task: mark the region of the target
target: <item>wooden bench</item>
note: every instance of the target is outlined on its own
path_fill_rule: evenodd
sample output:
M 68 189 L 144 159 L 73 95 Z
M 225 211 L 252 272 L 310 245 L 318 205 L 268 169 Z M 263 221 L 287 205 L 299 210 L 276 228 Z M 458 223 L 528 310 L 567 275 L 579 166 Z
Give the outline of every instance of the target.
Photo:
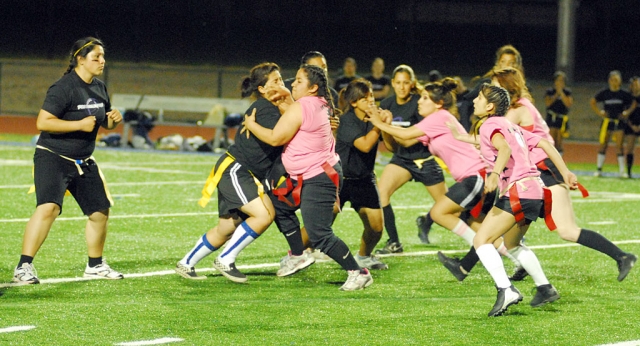
M 228 148 L 227 128 L 224 124 L 225 116 L 230 113 L 238 113 L 242 114 L 250 107 L 251 101 L 244 99 L 234 99 L 176 96 L 125 94 L 114 93 L 111 98 L 112 108 L 118 108 L 123 113 L 127 110 L 149 111 L 157 114 L 157 124 L 188 126 L 201 126 L 215 129 L 213 148 L 219 148 L 222 141 Z M 190 118 L 196 117 L 201 123 L 182 121 L 178 118 L 171 121 L 165 121 L 165 112 L 190 113 Z M 134 127 L 136 122 L 124 122 L 123 127 L 121 145 L 123 147 L 127 146 L 132 124 Z

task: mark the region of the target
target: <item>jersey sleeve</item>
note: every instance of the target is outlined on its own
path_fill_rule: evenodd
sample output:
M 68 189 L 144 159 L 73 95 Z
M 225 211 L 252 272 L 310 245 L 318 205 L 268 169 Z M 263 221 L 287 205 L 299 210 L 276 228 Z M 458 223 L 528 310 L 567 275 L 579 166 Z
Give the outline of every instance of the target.
M 48 90 L 43 104 L 42 109 L 54 115 L 59 118 L 63 116 L 70 107 L 71 103 L 70 99 L 64 88 L 63 88 L 57 84 L 53 84 Z
M 537 147 L 542 137 L 539 136 L 528 131 L 521 131 L 529 150 L 530 150 Z
M 352 116 L 347 116 L 341 118 L 336 137 L 341 141 L 353 146 L 354 141 L 361 137 L 365 136 L 368 133 L 363 133 L 363 127 L 358 124 L 359 120 Z

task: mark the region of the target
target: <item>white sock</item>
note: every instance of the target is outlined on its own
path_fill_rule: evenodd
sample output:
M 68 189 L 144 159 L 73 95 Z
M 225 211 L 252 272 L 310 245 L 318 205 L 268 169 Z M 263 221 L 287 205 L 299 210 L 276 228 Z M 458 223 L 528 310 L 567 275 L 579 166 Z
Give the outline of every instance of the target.
M 467 224 L 461 220 L 458 220 L 458 222 L 456 226 L 452 229 L 452 232 L 463 238 L 469 245 L 473 246 L 473 240 L 475 236 L 476 233 Z
M 201 260 L 216 250 L 216 248 L 210 244 L 206 237 L 206 233 L 201 237 L 199 238 L 194 247 L 190 252 L 189 251 L 181 261 L 180 259 L 180 263 L 186 266 L 193 267 Z
M 497 249 L 500 255 L 506 257 L 512 261 L 514 265 L 518 267 L 521 266 L 520 262 L 512 255 L 509 252 L 509 251 L 504 244 L 504 241 Z
M 598 170 L 602 170 L 603 165 L 605 160 L 605 154 L 598 153 L 597 156 L 597 166 Z
M 549 282 L 545 275 L 537 258 L 535 254 L 529 248 L 524 245 L 522 245 L 508 251 L 521 263 L 522 266 L 532 278 L 537 286 L 549 284 Z
M 253 231 L 250 227 L 246 222 L 242 222 L 237 228 L 234 232 L 230 240 L 226 244 L 222 252 L 218 257 L 218 259 L 222 264 L 229 265 L 234 263 L 239 253 L 248 245 L 256 239 L 260 235 Z
M 486 269 L 490 274 L 495 281 L 497 287 L 502 288 L 507 288 L 511 286 L 511 283 L 507 275 L 502 261 L 499 254 L 496 250 L 493 244 L 484 244 L 476 249 L 476 252 L 479 258 Z
M 623 175 L 625 172 L 625 160 L 623 155 L 619 155 L 618 157 L 617 155 L 617 159 L 619 167 L 619 171 L 620 175 Z

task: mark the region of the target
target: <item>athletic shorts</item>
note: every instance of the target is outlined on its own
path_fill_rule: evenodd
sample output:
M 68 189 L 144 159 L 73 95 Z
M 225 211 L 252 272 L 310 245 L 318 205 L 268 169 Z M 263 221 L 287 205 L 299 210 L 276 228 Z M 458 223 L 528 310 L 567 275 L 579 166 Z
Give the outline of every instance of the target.
M 538 170 L 540 173 L 540 177 L 546 187 L 550 187 L 556 185 L 563 184 L 564 182 L 563 178 L 557 167 L 555 165 L 549 158 L 545 158 L 547 159 L 543 160 L 544 163 L 549 170 L 542 169 L 538 166 Z
M 218 211 L 220 216 L 225 216 L 233 214 L 238 214 L 241 218 L 246 219 L 247 215 L 241 212 L 239 208 L 259 197 L 259 188 L 263 185 L 254 178 L 247 168 L 235 160 L 226 169 L 223 173 L 217 187 L 218 193 Z M 216 164 L 216 171 L 221 162 L 228 156 L 223 154 Z
M 341 209 L 347 201 L 351 203 L 351 207 L 357 211 L 361 208 L 380 209 L 381 207 L 375 174 L 371 174 L 371 176 L 365 178 L 353 179 L 345 178 L 339 195 L 340 205 Z
M 478 174 L 476 175 L 467 177 L 451 186 L 445 195 L 454 202 L 462 207 L 466 210 L 472 210 L 482 199 L 484 188 L 484 179 Z M 496 192 L 495 191 L 486 195 L 483 202 L 482 209 L 480 214 L 486 214 L 493 207 L 495 200 Z
M 562 128 L 564 115 L 560 114 L 556 114 L 555 117 L 552 113 L 547 112 L 545 121 L 547 124 L 549 128 L 554 128 L 558 129 Z
M 62 211 L 63 201 L 66 189 L 70 192 L 75 199 L 85 215 L 90 215 L 95 212 L 107 210 L 111 207 L 108 191 L 95 161 L 89 160 L 81 165 L 83 175 L 80 175 L 77 167 L 74 163 L 46 150 L 37 148 L 34 155 L 34 180 L 36 191 L 37 206 L 48 203 L 56 203 L 60 208 L 60 215 Z
M 623 125 L 624 133 L 626 135 L 631 135 L 640 136 L 640 131 L 637 132 L 635 131 L 625 122 Z M 637 124 L 634 124 L 634 126 L 637 126 Z
M 619 121 L 614 119 L 609 119 L 608 124 L 606 128 L 606 131 L 610 132 L 611 131 L 619 131 L 624 129 L 624 122 Z M 604 128 L 605 122 L 604 123 L 604 119 L 601 124 L 601 132 Z
M 538 217 L 544 217 L 543 200 L 535 199 L 520 199 L 522 210 L 525 216 L 526 224 L 530 224 L 531 222 L 536 221 Z M 502 197 L 498 199 L 495 205 L 498 208 L 511 214 L 513 214 L 511 207 L 510 201 L 508 197 Z
M 432 186 L 444 182 L 444 177 L 442 169 L 435 159 L 432 158 L 421 163 L 421 167 L 413 160 L 402 158 L 394 155 L 389 163 L 399 166 L 409 171 L 414 181 L 423 183 L 426 186 Z

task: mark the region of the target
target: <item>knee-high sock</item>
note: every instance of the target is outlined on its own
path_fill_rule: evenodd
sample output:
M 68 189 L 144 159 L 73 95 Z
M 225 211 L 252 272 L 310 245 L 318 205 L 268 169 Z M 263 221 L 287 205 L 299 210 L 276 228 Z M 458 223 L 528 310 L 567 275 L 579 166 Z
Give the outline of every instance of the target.
M 331 247 L 327 249 L 323 249 L 324 253 L 338 263 L 342 268 L 348 271 L 356 270 L 360 269 L 360 268 L 355 259 L 351 253 L 347 245 L 341 239 L 337 238 Z
M 473 240 L 476 234 L 466 223 L 459 219 L 457 224 L 456 225 L 451 231 L 464 239 L 469 245 L 473 245 Z
M 399 239 L 395 221 L 395 216 L 391 204 L 390 204 L 382 208 L 383 210 L 384 222 L 385 228 L 389 237 L 389 242 L 399 242 Z
M 634 154 L 627 154 L 626 156 L 627 172 L 631 178 L 631 174 L 634 160 Z
M 242 222 L 237 228 L 234 232 L 230 240 L 226 244 L 218 259 L 220 262 L 226 265 L 229 265 L 235 262 L 237 256 L 244 248 L 260 236 L 254 231 L 251 228 L 246 222 Z
M 619 172 L 621 176 L 625 171 L 625 159 L 623 155 L 618 155 L 617 158 L 618 163 L 619 167 Z
M 464 270 L 467 273 L 469 273 L 477 263 L 479 259 L 476 252 L 475 247 L 472 246 L 471 248 L 460 261 L 460 265 Z
M 299 256 L 304 252 L 304 245 L 303 243 L 300 229 L 295 229 L 283 233 L 288 244 L 290 248 L 292 255 Z
M 545 275 L 537 258 L 535 254 L 529 248 L 524 245 L 521 245 L 508 251 L 520 262 L 522 266 L 532 278 L 537 286 L 549 284 L 549 282 Z
M 188 252 L 180 262 L 182 264 L 186 266 L 193 267 L 201 260 L 216 250 L 214 246 L 210 244 L 206 237 L 206 233 L 201 237 L 199 238 L 192 250 Z
M 585 246 L 603 253 L 609 256 L 616 261 L 626 254 L 622 250 L 606 238 L 600 234 L 596 232 L 586 229 L 581 229 L 581 231 L 577 241 L 578 244 Z
M 597 168 L 598 170 L 602 170 L 603 165 L 605 160 L 605 154 L 602 153 L 598 153 L 597 156 Z
M 476 249 L 476 252 L 481 261 L 486 269 L 490 274 L 494 280 L 498 288 L 506 288 L 511 286 L 511 282 L 509 280 L 507 275 L 502 261 L 499 254 L 496 250 L 493 244 L 484 244 Z
M 521 266 L 520 262 L 512 255 L 511 255 L 506 247 L 503 242 L 497 249 L 497 250 L 502 256 L 506 257 L 512 261 L 515 266 Z

